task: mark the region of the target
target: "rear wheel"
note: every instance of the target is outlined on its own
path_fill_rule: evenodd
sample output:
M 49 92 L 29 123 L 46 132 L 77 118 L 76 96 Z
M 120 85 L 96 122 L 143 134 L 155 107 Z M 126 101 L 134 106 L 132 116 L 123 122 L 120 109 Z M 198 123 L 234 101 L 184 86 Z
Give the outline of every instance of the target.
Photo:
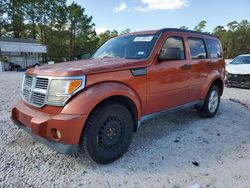
M 133 130 L 133 119 L 130 113 L 127 108 L 122 105 L 118 103 L 106 103 L 98 107 L 94 111 L 90 116 L 85 126 L 84 134 L 82 136 L 80 145 L 83 150 L 85 150 L 91 159 L 98 163 L 105 164 L 112 162 L 121 157 L 126 151 L 131 142 L 132 138 Z
M 212 117 L 217 113 L 220 103 L 220 97 L 221 93 L 219 87 L 217 85 L 213 85 L 210 89 L 208 93 L 202 108 L 197 109 L 198 112 L 201 116 L 206 117 Z

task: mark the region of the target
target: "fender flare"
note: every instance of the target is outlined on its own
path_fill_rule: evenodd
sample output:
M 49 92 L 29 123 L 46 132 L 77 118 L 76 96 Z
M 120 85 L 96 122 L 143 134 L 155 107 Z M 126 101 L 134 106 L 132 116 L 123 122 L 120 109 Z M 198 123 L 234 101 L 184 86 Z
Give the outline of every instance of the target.
M 66 114 L 74 114 L 89 115 L 94 108 L 100 103 L 106 99 L 110 97 L 119 96 L 123 96 L 128 98 L 133 102 L 135 106 L 137 111 L 137 115 L 138 119 L 141 117 L 142 113 L 142 106 L 140 98 L 138 94 L 128 86 L 122 83 L 118 82 L 100 82 L 102 83 L 97 83 L 90 86 L 86 88 L 82 91 L 75 95 L 66 105 L 63 109 L 61 113 Z
M 220 79 L 222 82 L 223 83 L 224 83 L 220 73 L 218 72 L 220 71 L 215 70 L 209 74 L 206 79 L 207 80 L 204 82 L 208 84 L 204 84 L 202 88 L 202 90 L 200 96 L 201 99 L 205 99 L 210 88 L 212 84 L 216 79 Z M 223 92 L 223 87 L 222 90 Z

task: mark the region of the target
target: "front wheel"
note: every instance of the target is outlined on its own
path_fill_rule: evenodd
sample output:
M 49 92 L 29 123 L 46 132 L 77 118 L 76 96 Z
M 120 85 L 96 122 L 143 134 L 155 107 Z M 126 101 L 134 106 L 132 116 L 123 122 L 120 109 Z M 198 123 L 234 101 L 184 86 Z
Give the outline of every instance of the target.
M 213 117 L 217 113 L 220 103 L 220 99 L 221 93 L 219 87 L 217 85 L 213 85 L 210 89 L 208 93 L 202 108 L 198 109 L 197 109 L 199 114 L 204 117 Z
M 89 156 L 93 160 L 98 163 L 105 164 L 110 163 L 121 157 L 126 151 L 130 144 L 132 139 L 133 129 L 133 119 L 130 113 L 127 108 L 122 105 L 118 103 L 105 103 L 94 110 L 91 114 L 85 126 L 84 133 L 81 139 L 80 146 Z

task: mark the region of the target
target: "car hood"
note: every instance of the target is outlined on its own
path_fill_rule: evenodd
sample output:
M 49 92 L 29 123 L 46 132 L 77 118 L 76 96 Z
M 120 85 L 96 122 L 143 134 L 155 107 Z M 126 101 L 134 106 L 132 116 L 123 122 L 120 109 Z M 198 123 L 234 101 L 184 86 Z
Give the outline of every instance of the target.
M 236 65 L 230 64 L 226 66 L 226 70 L 228 73 L 235 74 L 250 74 L 250 64 L 240 64 Z
M 119 58 L 101 58 L 99 59 L 95 59 L 81 60 L 68 62 L 53 64 L 55 65 L 47 65 L 27 70 L 26 74 L 36 75 L 49 76 L 75 76 L 93 74 L 97 73 L 113 71 L 126 69 L 135 68 L 139 67 L 146 66 L 146 62 L 142 60 L 135 60 Z

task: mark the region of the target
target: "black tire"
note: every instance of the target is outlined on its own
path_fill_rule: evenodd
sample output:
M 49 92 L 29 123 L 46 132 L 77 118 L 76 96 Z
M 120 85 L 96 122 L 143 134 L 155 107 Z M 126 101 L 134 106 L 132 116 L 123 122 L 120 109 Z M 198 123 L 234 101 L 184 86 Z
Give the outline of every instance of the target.
M 215 116 L 218 110 L 220 104 L 220 100 L 221 92 L 218 86 L 216 85 L 214 85 L 210 88 L 204 103 L 202 107 L 197 109 L 199 115 L 202 115 L 200 116 L 210 118 Z M 211 96 L 211 95 L 215 94 L 216 94 L 218 98 L 218 101 L 213 103 L 216 103 L 218 104 L 213 106 L 215 107 L 211 109 L 210 104 L 209 106 L 210 100 L 209 100 Z M 211 102 L 212 104 L 213 102 L 213 101 Z
M 84 132 L 81 139 L 80 146 L 81 150 L 88 154 L 91 159 L 98 163 L 103 164 L 107 164 L 112 162 L 121 157 L 126 151 L 131 143 L 133 131 L 133 119 L 128 109 L 124 106 L 118 103 L 112 103 L 108 102 L 110 103 L 105 103 L 96 108 L 90 116 L 86 124 L 85 125 Z

